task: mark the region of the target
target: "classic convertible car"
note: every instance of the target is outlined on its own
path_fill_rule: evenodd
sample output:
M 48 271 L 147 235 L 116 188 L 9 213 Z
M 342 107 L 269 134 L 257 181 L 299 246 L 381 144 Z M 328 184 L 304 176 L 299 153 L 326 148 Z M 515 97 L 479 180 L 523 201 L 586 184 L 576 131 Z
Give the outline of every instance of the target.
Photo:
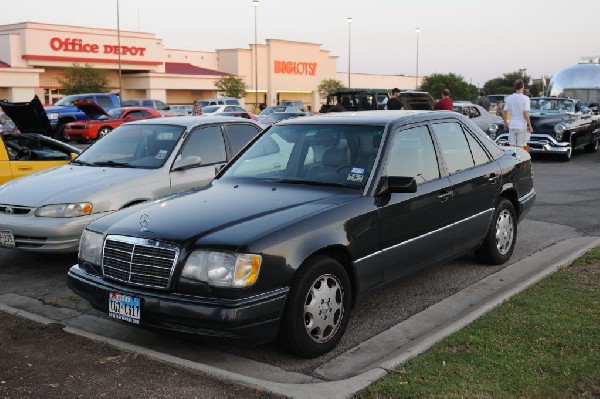
M 582 147 L 589 152 L 594 152 L 598 149 L 600 137 L 600 116 L 594 114 L 589 108 L 585 107 L 578 101 L 573 99 L 554 97 L 537 97 L 531 99 L 531 106 L 530 117 L 533 129 L 529 142 L 529 151 L 534 154 L 556 154 L 566 161 L 571 159 L 574 149 Z M 508 145 L 508 133 L 504 132 L 498 136 L 497 142 L 502 145 Z
M 317 357 L 336 346 L 346 329 L 352 306 L 364 295 L 410 273 L 473 251 L 482 262 L 500 265 L 511 257 L 517 238 L 517 224 L 529 210 L 535 198 L 529 154 L 520 148 L 500 148 L 467 118 L 454 112 L 390 111 L 335 113 L 283 120 L 267 129 L 220 171 L 211 184 L 205 188 L 133 206 L 89 223 L 82 236 L 77 264 L 68 272 L 68 286 L 112 318 L 153 329 L 207 336 L 245 339 L 255 344 L 279 338 L 290 351 L 304 357 Z

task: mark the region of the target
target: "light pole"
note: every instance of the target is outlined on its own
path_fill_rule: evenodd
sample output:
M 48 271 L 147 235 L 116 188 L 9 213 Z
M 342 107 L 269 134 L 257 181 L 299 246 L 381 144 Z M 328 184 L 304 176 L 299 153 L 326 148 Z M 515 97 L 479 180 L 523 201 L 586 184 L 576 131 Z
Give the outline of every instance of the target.
M 348 26 L 348 88 L 351 88 L 351 24 L 353 20 L 352 16 L 347 18 Z
M 416 28 L 415 30 L 416 34 L 416 75 L 415 86 L 415 90 L 418 89 L 419 68 L 419 34 L 421 30 L 420 28 Z
M 257 8 L 260 2 L 259 0 L 252 0 L 252 4 L 254 7 L 254 25 L 255 30 L 254 45 L 254 65 L 255 75 L 254 79 L 255 101 L 255 108 L 254 110 L 257 114 L 259 109 L 258 98 L 258 88 L 257 81 L 258 71 L 257 67 L 258 63 L 257 35 Z
M 122 74 L 121 57 L 121 53 L 120 30 L 120 25 L 119 4 L 119 0 L 116 1 L 117 9 L 117 28 L 118 50 L 118 66 L 119 88 L 119 97 L 120 101 L 123 101 L 122 92 Z

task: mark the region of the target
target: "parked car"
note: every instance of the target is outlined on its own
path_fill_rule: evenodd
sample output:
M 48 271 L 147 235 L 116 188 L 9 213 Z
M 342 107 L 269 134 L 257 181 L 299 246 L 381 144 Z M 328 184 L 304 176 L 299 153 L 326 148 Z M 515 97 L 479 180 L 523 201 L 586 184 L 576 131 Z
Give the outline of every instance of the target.
M 238 118 L 212 117 L 197 118 L 189 116 L 151 119 L 133 122 L 121 125 L 104 138 L 94 143 L 69 164 L 55 169 L 43 171 L 3 185 L 0 189 L 0 228 L 5 238 L 1 245 L 28 251 L 51 252 L 76 252 L 81 234 L 86 224 L 98 218 L 133 205 L 186 189 L 202 187 L 211 181 L 217 168 L 226 163 L 261 130 L 256 123 Z
M 215 98 L 203 99 L 197 100 L 203 108 L 208 106 L 219 105 L 235 105 L 240 106 L 242 105 L 238 98 L 231 97 L 223 97 L 219 98 Z
M 300 108 L 303 113 L 305 111 L 304 106 L 304 102 L 299 100 L 295 100 L 293 101 L 283 101 L 278 104 L 278 105 L 287 107 L 291 107 L 292 106 Z
M 278 105 L 280 106 L 275 106 L 267 107 L 260 111 L 258 115 L 259 117 L 263 117 L 271 114 L 277 112 L 292 112 L 299 113 L 303 112 L 299 107 L 295 106 L 288 106 Z
M 65 127 L 64 133 L 67 140 L 74 140 L 81 143 L 84 143 L 102 138 L 116 128 L 124 123 L 136 120 L 163 117 L 160 113 L 154 109 L 143 107 L 132 107 L 116 108 L 106 112 L 96 104 L 92 102 L 75 102 L 74 104 L 86 112 L 100 114 L 100 116 L 92 117 L 88 121 L 72 122 Z
M 170 105 L 171 109 L 175 114 L 180 116 L 191 115 L 193 109 L 193 105 Z
M 534 154 L 555 154 L 561 157 L 564 161 L 568 161 L 572 158 L 573 150 L 582 147 L 588 152 L 594 152 L 598 150 L 600 135 L 600 116 L 596 115 L 587 107 L 582 107 L 578 100 L 556 97 L 536 97 L 531 99 L 531 107 L 530 116 L 533 132 L 528 143 L 529 151 Z M 508 145 L 508 133 L 502 133 L 497 137 L 497 142 L 502 145 Z
M 471 119 L 471 121 L 486 133 L 493 139 L 496 139 L 498 135 L 504 132 L 503 119 L 499 115 L 492 114 L 479 105 L 470 102 L 456 101 L 453 104 L 453 111 L 460 113 Z
M 233 105 L 214 105 L 210 106 L 207 106 L 202 108 L 203 114 L 213 114 L 227 112 L 237 112 L 235 113 L 243 112 L 247 113 L 248 111 L 243 108 L 244 107 Z
M 31 103 L 14 103 L 6 101 L 0 101 L 0 105 L 6 114 L 13 122 L 16 127 L 22 133 L 7 133 L 0 135 L 0 184 L 38 171 L 66 164 L 81 153 L 80 149 L 50 138 L 51 127 L 39 99 L 35 98 Z M 29 104 L 26 108 L 24 104 Z
M 530 155 L 520 148 L 500 148 L 466 117 L 452 112 L 375 111 L 371 112 L 330 114 L 288 119 L 270 127 L 225 166 L 208 187 L 128 208 L 89 223 L 82 236 L 78 263 L 68 271 L 68 284 L 73 291 L 113 318 L 163 331 L 244 339 L 256 344 L 278 338 L 291 352 L 304 357 L 316 357 L 334 348 L 345 332 L 353 305 L 367 294 L 396 279 L 473 251 L 482 262 L 500 265 L 511 257 L 517 238 L 517 224 L 529 210 L 535 198 Z M 280 162 L 272 162 L 273 155 L 280 155 Z
M 164 111 L 169 111 L 171 110 L 170 106 L 169 106 L 162 101 L 153 99 L 129 99 L 127 100 L 123 100 L 121 105 L 124 107 L 144 107 L 153 109 L 159 111 L 159 112 Z
M 307 115 L 303 112 L 274 112 L 259 119 L 259 123 L 265 125 L 270 125 L 286 119 Z
M 388 98 L 386 91 L 377 90 L 344 89 L 328 95 L 326 103 L 321 107 L 320 112 L 323 113 L 329 112 L 339 103 L 346 111 L 358 111 L 386 109 Z M 432 110 L 435 102 L 434 98 L 427 92 L 407 90 L 400 93 L 400 99 L 404 110 Z
M 46 113 L 52 128 L 51 136 L 61 141 L 65 141 L 64 130 L 67 124 L 75 121 L 88 119 L 87 115 L 73 104 L 76 100 L 83 100 L 92 101 L 99 105 L 106 111 L 122 106 L 119 97 L 116 93 L 88 93 L 84 94 L 77 94 L 65 96 L 53 105 L 45 108 Z
M 254 121 L 258 121 L 259 119 L 257 116 L 252 113 L 247 111 L 229 112 L 225 111 L 227 112 L 219 112 L 211 114 L 211 115 L 220 116 L 225 116 L 236 117 L 253 120 Z

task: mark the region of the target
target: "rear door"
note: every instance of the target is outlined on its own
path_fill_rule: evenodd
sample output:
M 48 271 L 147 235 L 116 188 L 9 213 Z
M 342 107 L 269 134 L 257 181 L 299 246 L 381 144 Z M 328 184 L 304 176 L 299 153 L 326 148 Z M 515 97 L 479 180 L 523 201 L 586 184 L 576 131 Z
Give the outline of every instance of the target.
M 171 191 L 175 192 L 194 187 L 200 187 L 206 185 L 214 178 L 216 169 L 227 162 L 227 153 L 222 124 L 200 126 L 190 133 L 182 147 L 176 159 L 181 159 L 187 157 L 199 157 L 201 162 L 200 164 L 181 170 L 171 170 Z

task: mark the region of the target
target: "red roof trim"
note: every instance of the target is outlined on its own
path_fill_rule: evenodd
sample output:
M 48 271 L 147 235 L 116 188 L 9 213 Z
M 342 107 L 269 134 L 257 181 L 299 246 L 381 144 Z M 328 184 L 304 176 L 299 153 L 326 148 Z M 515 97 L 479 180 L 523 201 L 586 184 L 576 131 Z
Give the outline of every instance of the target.
M 165 72 L 168 74 L 193 75 L 218 76 L 230 76 L 230 74 L 223 72 L 206 68 L 199 67 L 188 63 L 170 63 L 168 61 L 165 65 Z
M 108 63 L 118 63 L 118 59 L 110 59 L 90 58 L 70 57 L 56 56 L 36 55 L 32 55 L 28 54 L 21 57 L 24 59 L 42 60 L 51 61 L 67 61 L 71 62 Z M 125 60 L 121 60 L 121 64 L 138 65 L 159 65 L 163 62 L 155 61 L 145 61 Z

